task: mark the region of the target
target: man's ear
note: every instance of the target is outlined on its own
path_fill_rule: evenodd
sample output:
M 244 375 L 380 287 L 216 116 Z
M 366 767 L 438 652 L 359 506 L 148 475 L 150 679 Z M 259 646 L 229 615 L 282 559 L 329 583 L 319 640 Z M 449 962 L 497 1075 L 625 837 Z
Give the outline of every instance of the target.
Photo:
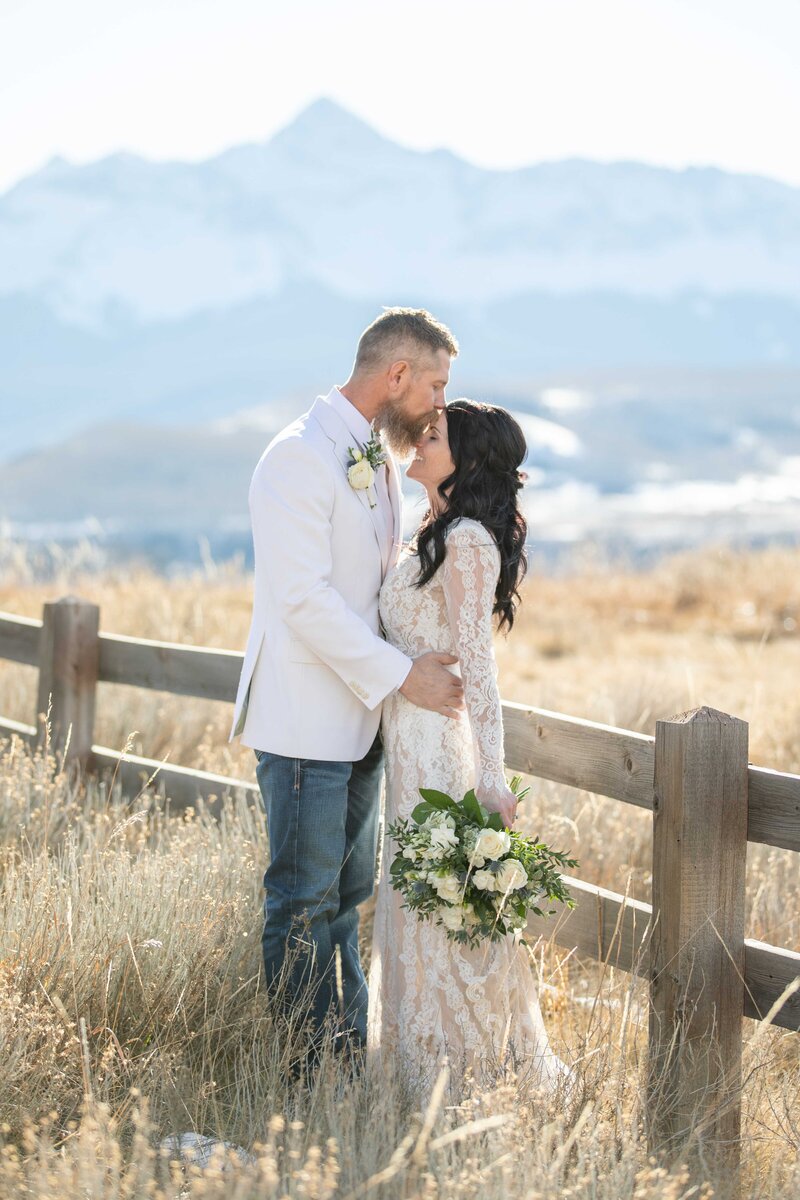
M 398 360 L 389 367 L 387 375 L 390 388 L 396 389 L 407 382 L 411 369 L 409 362 L 406 360 Z

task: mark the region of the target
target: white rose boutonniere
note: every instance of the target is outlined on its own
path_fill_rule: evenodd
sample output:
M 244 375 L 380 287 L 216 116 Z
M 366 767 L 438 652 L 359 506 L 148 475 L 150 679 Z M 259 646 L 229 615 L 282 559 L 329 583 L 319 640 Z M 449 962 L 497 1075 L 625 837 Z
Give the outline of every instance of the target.
M 348 480 L 352 488 L 357 491 L 367 490 L 371 509 L 376 506 L 376 502 L 368 490 L 373 487 L 376 471 L 386 462 L 386 457 L 377 434 L 373 431 L 369 440 L 363 448 L 357 447 L 348 447 L 351 457 L 347 464 L 347 472 Z
M 375 473 L 367 459 L 362 456 L 358 458 L 348 469 L 348 479 L 351 486 L 356 490 L 363 490 L 369 488 L 374 483 Z M 355 454 L 361 454 L 357 450 Z

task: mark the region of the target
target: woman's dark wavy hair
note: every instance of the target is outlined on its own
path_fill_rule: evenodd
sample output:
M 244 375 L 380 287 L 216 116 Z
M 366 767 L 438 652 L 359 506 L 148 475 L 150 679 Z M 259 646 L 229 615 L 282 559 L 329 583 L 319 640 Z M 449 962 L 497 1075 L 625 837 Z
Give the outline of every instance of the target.
M 498 628 L 511 630 L 520 598 L 518 589 L 527 568 L 525 548 L 528 527 L 517 503 L 517 494 L 526 479 L 520 469 L 528 451 L 522 429 L 504 408 L 460 398 L 446 405 L 448 442 L 455 470 L 437 486 L 443 505 L 437 517 L 428 509 L 417 535 L 415 549 L 420 561 L 420 574 L 415 586 L 421 587 L 435 575 L 445 558 L 445 538 L 448 528 L 460 518 L 471 518 L 482 523 L 491 534 L 499 549 L 501 562 L 493 613 L 499 616 Z

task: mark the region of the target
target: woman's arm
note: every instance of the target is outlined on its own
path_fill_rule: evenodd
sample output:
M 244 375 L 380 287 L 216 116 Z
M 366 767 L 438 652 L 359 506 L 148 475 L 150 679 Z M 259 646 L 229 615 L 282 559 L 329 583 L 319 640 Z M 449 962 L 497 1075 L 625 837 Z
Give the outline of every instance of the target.
M 512 825 L 516 811 L 516 799 L 507 784 L 505 776 L 502 716 L 493 643 L 493 607 L 500 566 L 499 550 L 489 532 L 478 522 L 468 521 L 454 526 L 448 533 L 445 559 L 441 569 L 446 608 L 460 663 L 465 699 L 473 740 L 476 774 L 475 789 L 477 797 L 487 810 L 500 812 L 506 825 Z

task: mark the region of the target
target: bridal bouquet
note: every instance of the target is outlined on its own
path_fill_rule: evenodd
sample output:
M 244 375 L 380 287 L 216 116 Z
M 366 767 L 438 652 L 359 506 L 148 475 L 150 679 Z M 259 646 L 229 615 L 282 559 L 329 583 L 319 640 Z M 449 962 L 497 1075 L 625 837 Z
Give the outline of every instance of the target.
M 560 872 L 579 863 L 539 841 L 505 829 L 499 813 L 488 814 L 471 789 L 460 802 L 439 791 L 421 788 L 422 803 L 418 804 L 408 819 L 396 822 L 387 830 L 399 847 L 390 869 L 392 886 L 403 894 L 407 907 L 446 930 L 448 938 L 474 947 L 487 938 L 495 942 L 524 928 L 530 911 L 544 916 L 540 903 L 556 901 L 575 907 Z M 519 791 L 520 777 L 515 775 L 509 786 L 521 800 L 529 789 Z

